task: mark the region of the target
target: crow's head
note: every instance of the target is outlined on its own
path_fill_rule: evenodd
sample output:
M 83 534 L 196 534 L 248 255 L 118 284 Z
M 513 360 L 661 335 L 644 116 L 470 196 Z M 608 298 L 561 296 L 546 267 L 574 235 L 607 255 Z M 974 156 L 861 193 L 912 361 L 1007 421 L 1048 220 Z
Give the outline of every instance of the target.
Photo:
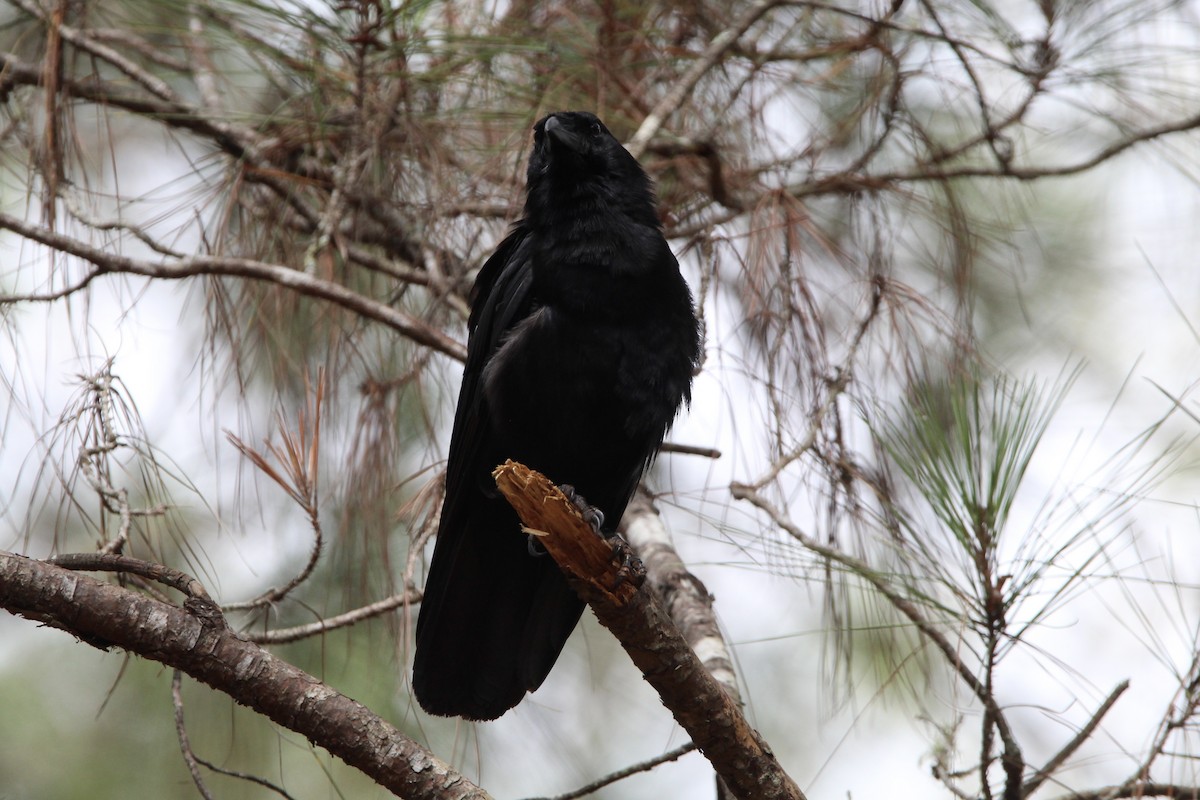
M 628 215 L 650 224 L 658 224 L 655 203 L 649 179 L 636 160 L 612 134 L 598 117 L 588 111 L 553 112 L 537 122 L 534 128 L 534 142 L 529 162 L 527 184 L 530 201 L 542 206 L 573 205 L 580 200 L 586 203 L 599 201 L 619 207 Z

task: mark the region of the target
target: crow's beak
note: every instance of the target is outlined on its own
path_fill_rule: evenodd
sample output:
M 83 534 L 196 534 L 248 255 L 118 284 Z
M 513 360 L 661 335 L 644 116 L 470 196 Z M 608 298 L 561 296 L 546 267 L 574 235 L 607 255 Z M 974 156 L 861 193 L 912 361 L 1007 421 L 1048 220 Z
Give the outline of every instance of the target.
M 549 116 L 544 124 L 544 132 L 552 141 L 573 151 L 580 151 L 581 143 L 578 136 L 554 116 Z

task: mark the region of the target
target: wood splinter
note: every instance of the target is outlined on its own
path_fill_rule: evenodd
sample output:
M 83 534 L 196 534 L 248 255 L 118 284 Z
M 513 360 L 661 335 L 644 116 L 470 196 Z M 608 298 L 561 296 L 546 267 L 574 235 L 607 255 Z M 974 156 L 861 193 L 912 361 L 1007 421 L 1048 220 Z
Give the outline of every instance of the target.
M 518 462 L 508 460 L 493 471 L 493 476 L 499 489 L 520 517 L 525 532 L 534 535 L 571 581 L 585 583 L 587 595 L 584 599 L 589 602 L 608 602 L 619 606 L 627 604 L 637 593 L 641 583 L 636 577 L 645 573 L 640 563 L 632 568 L 614 556 L 614 542 L 597 534 L 576 505 L 562 490 L 545 476 Z

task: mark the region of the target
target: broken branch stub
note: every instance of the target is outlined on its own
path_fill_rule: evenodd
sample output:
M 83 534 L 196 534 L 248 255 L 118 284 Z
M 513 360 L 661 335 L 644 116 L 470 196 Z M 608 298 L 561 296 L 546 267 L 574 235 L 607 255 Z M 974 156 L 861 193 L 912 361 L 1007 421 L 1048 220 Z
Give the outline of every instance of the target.
M 596 599 L 620 606 L 627 604 L 638 592 L 638 585 L 621 574 L 622 565 L 615 559 L 612 543 L 600 536 L 584 518 L 579 508 L 554 484 L 545 476 L 517 462 L 508 460 L 493 471 L 493 476 L 501 492 L 516 511 L 527 531 L 534 535 L 568 577 L 585 583 L 602 596 Z

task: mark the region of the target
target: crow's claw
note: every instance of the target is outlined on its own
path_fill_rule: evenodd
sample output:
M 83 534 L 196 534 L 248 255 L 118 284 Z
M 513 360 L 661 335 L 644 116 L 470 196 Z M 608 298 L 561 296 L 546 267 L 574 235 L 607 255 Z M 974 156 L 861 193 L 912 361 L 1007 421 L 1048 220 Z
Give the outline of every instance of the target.
M 619 565 L 614 582 L 609 590 L 614 591 L 627 583 L 639 588 L 643 584 L 646 576 L 645 566 L 625 540 L 615 532 L 607 532 L 603 530 L 605 519 L 603 512 L 588 503 L 584 497 L 570 484 L 562 484 L 558 487 L 578 509 L 584 518 L 598 535 L 610 543 L 612 550 L 612 558 Z
M 646 576 L 646 569 L 643 563 L 630 546 L 619 534 L 613 534 L 609 540 L 612 546 L 613 559 L 619 563 L 616 580 L 612 587 L 613 591 L 628 582 L 638 588 L 644 583 Z
M 542 544 L 538 541 L 538 537 L 533 534 L 527 534 L 527 550 L 529 555 L 533 557 L 538 557 L 546 555 L 547 552 Z
M 584 519 L 598 535 L 608 538 L 608 534 L 604 533 L 603 528 L 605 517 L 602 511 L 596 507 L 589 504 L 583 496 L 572 486 L 568 484 L 562 484 L 558 487 L 580 511 Z

